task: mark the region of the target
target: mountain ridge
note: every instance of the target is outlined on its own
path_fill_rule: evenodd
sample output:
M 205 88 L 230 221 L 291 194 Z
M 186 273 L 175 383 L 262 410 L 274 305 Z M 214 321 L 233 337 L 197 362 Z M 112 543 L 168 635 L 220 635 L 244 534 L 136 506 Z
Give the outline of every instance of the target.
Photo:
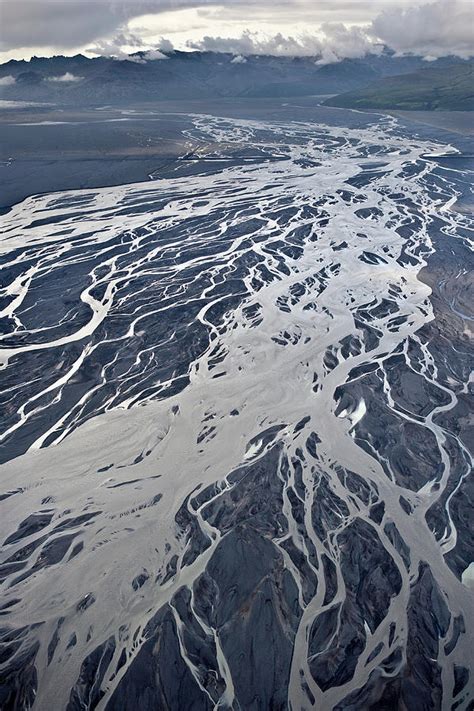
M 474 110 L 474 59 L 463 64 L 433 67 L 418 72 L 383 78 L 362 88 L 358 88 L 327 99 L 323 105 L 343 108 L 366 109 L 432 110 L 450 110 L 459 111 Z

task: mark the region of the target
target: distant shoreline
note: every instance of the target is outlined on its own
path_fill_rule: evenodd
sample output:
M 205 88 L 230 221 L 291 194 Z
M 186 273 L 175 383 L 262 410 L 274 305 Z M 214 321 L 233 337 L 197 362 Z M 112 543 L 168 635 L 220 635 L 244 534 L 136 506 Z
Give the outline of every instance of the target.
M 474 111 L 444 111 L 393 110 L 382 112 L 388 115 L 412 121 L 416 123 L 421 123 L 431 127 L 445 130 L 465 136 L 470 136 L 474 137 Z

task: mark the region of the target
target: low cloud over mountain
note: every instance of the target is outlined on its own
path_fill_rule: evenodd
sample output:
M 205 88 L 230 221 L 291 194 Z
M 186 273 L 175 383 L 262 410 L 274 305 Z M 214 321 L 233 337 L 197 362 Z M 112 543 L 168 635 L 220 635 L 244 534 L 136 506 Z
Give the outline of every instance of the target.
M 10 86 L 14 84 L 16 80 L 14 79 L 16 78 L 10 75 L 5 75 L 7 76 L 0 77 L 0 87 Z
M 63 74 L 58 76 L 52 76 L 47 78 L 48 81 L 55 82 L 74 82 L 81 81 L 84 77 L 74 75 L 68 71 Z

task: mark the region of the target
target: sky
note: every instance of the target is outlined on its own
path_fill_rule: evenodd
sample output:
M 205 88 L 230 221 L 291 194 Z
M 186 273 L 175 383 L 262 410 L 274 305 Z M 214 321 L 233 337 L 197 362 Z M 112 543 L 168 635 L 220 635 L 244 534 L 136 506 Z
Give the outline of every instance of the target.
M 164 58 L 159 50 L 180 49 L 188 50 L 195 49 L 233 52 L 237 57 L 252 54 L 303 55 L 318 56 L 321 63 L 337 61 L 345 57 L 359 57 L 371 51 L 379 52 L 384 44 L 400 54 L 409 53 L 420 54 L 428 60 L 451 54 L 463 57 L 474 56 L 474 0 L 222 0 L 218 3 L 204 0 L 0 0 L 0 62 L 37 56 L 83 53 L 92 56 L 99 54 L 115 56 L 120 59 L 137 50 L 155 50 L 148 55 L 150 59 Z

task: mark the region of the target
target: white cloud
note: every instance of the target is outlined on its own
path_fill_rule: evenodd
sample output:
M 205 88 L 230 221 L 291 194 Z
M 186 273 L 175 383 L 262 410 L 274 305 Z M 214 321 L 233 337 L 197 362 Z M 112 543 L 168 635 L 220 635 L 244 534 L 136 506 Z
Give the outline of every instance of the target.
M 173 50 L 173 45 L 168 40 L 160 39 L 158 46 L 150 49 L 145 46 L 142 40 L 136 33 L 126 32 L 121 32 L 108 39 L 97 42 L 85 52 L 97 55 L 110 57 L 120 61 L 129 61 L 140 64 L 146 63 L 148 61 L 167 59 L 167 55 L 162 52 Z M 136 52 L 141 52 L 141 55 L 137 55 Z
M 281 33 L 271 36 L 258 32 L 252 32 L 247 30 L 242 33 L 240 37 L 218 37 L 205 36 L 200 40 L 187 42 L 187 48 L 205 51 L 224 52 L 242 56 L 251 55 L 299 56 L 303 55 L 312 56 L 319 55 L 321 50 L 321 43 L 316 37 L 307 35 L 299 37 L 285 36 Z
M 170 52 L 174 50 L 174 46 L 172 42 L 168 39 L 162 38 L 164 37 L 160 37 L 154 44 L 156 48 L 162 52 Z
M 168 59 L 168 57 L 162 52 L 156 49 L 153 49 L 146 51 L 143 56 L 143 57 L 146 61 L 150 61 Z
M 15 78 L 10 75 L 6 75 L 8 76 L 1 77 L 0 80 L 0 86 L 9 86 L 14 84 L 15 82 Z
M 247 60 L 244 56 L 239 54 L 239 55 L 234 56 L 231 61 L 232 64 L 243 64 L 247 62 Z
M 244 57 L 248 55 L 303 56 L 317 57 L 317 64 L 325 64 L 339 61 L 344 58 L 359 58 L 364 56 L 368 53 L 380 53 L 382 49 L 373 36 L 368 33 L 368 28 L 358 27 L 347 28 L 343 23 L 327 23 L 322 25 L 318 34 L 301 34 L 297 36 L 286 36 L 280 33 L 272 36 L 246 31 L 239 38 L 225 37 L 212 37 L 206 36 L 201 40 L 188 43 L 188 47 L 206 51 L 227 52 Z
M 345 58 L 360 58 L 369 53 L 378 54 L 384 49 L 369 35 L 366 27 L 347 27 L 342 23 L 325 23 L 321 28 L 324 37 L 321 43 L 321 57 L 317 63 L 320 64 L 326 64 L 339 61 Z
M 53 82 L 75 82 L 80 81 L 84 78 L 80 76 L 77 76 L 69 72 L 66 72 L 65 74 L 57 76 L 47 77 L 47 80 Z
M 463 0 L 436 0 L 427 4 L 383 11 L 372 21 L 372 31 L 376 36 L 399 54 L 413 53 L 424 56 L 429 60 L 450 54 L 466 58 L 474 55 L 474 3 Z
M 85 51 L 88 53 L 113 58 L 119 60 L 133 61 L 139 63 L 143 63 L 143 60 L 138 57 L 130 57 L 130 52 L 137 51 L 142 48 L 142 43 L 139 37 L 134 34 L 128 33 L 119 33 L 110 38 L 98 41 L 92 46 Z

